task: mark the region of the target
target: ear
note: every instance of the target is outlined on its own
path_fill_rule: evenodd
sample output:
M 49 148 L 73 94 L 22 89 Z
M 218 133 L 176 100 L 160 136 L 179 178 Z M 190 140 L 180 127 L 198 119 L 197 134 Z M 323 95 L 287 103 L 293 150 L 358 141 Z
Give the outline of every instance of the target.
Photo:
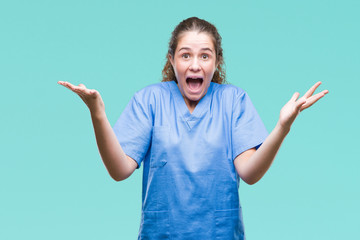
M 215 64 L 215 69 L 219 69 L 218 68 L 220 61 L 218 58 L 217 56 Z
M 168 59 L 170 62 L 173 68 L 174 68 L 174 60 L 172 55 L 170 54 L 168 54 Z

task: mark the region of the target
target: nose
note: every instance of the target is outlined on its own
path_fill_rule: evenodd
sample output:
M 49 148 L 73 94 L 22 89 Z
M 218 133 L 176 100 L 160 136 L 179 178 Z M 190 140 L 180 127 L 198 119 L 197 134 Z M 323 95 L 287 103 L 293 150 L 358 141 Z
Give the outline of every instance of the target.
M 200 66 L 197 58 L 194 58 L 191 63 L 189 69 L 192 71 L 196 72 L 200 70 Z

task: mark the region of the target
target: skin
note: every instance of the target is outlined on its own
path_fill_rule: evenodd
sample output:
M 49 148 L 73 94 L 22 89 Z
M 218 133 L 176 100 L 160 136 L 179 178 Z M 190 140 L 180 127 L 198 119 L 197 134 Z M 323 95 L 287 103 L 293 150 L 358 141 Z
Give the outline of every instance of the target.
M 173 67 L 180 91 L 191 114 L 193 112 L 197 104 L 202 97 L 206 95 L 208 89 L 217 65 L 215 48 L 211 37 L 206 33 L 195 31 L 189 31 L 184 33 L 183 33 L 179 39 L 177 47 L 173 56 L 169 55 L 168 57 Z M 202 78 L 203 81 L 199 89 L 195 90 L 190 88 L 186 80 L 188 77 L 197 78 Z
M 279 119 L 275 127 L 263 143 L 257 150 L 251 149 L 244 152 L 235 158 L 234 163 L 236 169 L 240 177 L 248 184 L 253 184 L 259 181 L 265 174 L 270 167 L 283 141 L 289 132 L 292 124 L 300 112 L 311 106 L 328 93 L 328 89 L 314 95 L 313 95 L 315 91 L 322 82 L 317 82 L 300 98 L 298 92 L 294 93 L 290 100 L 286 103 L 282 109 L 281 108 Z
M 205 33 L 191 31 L 183 34 L 180 38 L 174 56 L 168 56 L 174 69 L 176 77 L 178 81 L 178 86 L 191 113 L 195 108 L 200 99 L 206 94 L 217 65 L 214 46 L 210 36 Z M 275 127 L 260 147 L 256 151 L 254 148 L 243 152 L 235 158 L 234 163 L 236 169 L 242 180 L 249 184 L 253 184 L 259 181 L 267 171 L 271 165 L 283 141 L 289 132 L 292 124 L 298 115 L 305 109 L 311 106 L 328 93 L 328 89 L 314 95 L 315 90 L 320 86 L 321 82 L 317 82 L 299 99 L 300 94 L 296 92 L 280 111 L 279 119 Z M 124 180 L 132 174 L 137 166 L 135 160 L 126 155 L 119 144 L 105 113 L 105 107 L 99 92 L 93 89 L 88 89 L 82 84 L 76 86 L 68 82 L 60 81 L 57 83 L 76 93 L 85 103 L 89 107 L 95 133 L 97 143 L 101 157 L 110 175 L 114 180 L 119 181 Z M 197 77 L 202 77 L 203 81 L 200 87 L 195 91 L 188 86 L 186 78 L 190 76 Z
M 60 81 L 57 83 L 69 89 L 78 95 L 85 103 L 89 108 L 94 129 L 97 143 L 100 154 L 105 166 L 107 169 L 111 177 L 116 181 L 120 181 L 125 179 L 133 173 L 137 166 L 136 161 L 125 154 L 118 141 L 107 118 L 103 101 L 98 91 L 91 89 L 87 89 L 82 83 L 76 86 L 68 82 Z

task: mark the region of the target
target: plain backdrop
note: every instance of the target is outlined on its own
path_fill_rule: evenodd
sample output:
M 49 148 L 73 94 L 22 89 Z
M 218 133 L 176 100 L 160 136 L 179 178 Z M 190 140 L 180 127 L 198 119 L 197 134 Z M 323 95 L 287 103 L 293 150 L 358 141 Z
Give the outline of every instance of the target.
M 142 169 L 138 170 L 128 179 L 122 182 L 114 182 L 108 174 L 98 153 L 88 109 L 78 96 L 56 83 L 60 80 L 81 83 L 100 92 L 104 100 L 109 121 L 113 125 L 134 93 L 144 87 L 160 81 L 171 32 L 180 21 L 191 16 L 198 16 L 215 24 L 223 38 L 223 45 L 228 82 L 247 90 L 269 132 L 275 126 L 281 108 L 296 90 L 302 94 L 317 81 L 322 81 L 321 89 L 327 89 L 331 92 L 313 107 L 301 113 L 284 143 L 272 167 L 262 180 L 252 187 L 241 181 L 240 195 L 244 216 L 245 231 L 249 240 L 275 239 L 280 240 L 354 239 L 359 236 L 360 168 L 359 134 L 360 40 L 360 0 L 305 0 L 299 1 L 277 0 L 202 1 L 188 0 L 179 1 L 159 0 L 150 1 L 90 0 L 33 1 L 1 0 L 0 5 L 0 107 L 0 239 L 136 239 L 140 222 Z

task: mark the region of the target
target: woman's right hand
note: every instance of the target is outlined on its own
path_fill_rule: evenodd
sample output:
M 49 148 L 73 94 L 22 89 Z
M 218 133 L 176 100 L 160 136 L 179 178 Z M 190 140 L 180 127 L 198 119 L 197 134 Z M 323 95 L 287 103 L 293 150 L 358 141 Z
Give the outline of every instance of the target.
M 106 116 L 104 104 L 99 92 L 93 89 L 87 89 L 82 83 L 76 86 L 68 82 L 60 81 L 57 83 L 69 89 L 78 95 L 83 100 L 90 110 L 98 148 L 103 161 L 112 178 L 117 181 L 123 180 L 130 176 L 138 166 L 136 161 L 128 156 L 126 154 L 121 147 L 113 130 Z
M 104 103 L 99 92 L 96 90 L 92 89 L 88 89 L 82 84 L 78 84 L 80 85 L 76 86 L 68 82 L 60 81 L 57 83 L 69 89 L 78 95 L 85 103 L 88 107 L 92 115 L 93 114 L 100 114 L 103 112 L 105 112 L 105 108 Z

